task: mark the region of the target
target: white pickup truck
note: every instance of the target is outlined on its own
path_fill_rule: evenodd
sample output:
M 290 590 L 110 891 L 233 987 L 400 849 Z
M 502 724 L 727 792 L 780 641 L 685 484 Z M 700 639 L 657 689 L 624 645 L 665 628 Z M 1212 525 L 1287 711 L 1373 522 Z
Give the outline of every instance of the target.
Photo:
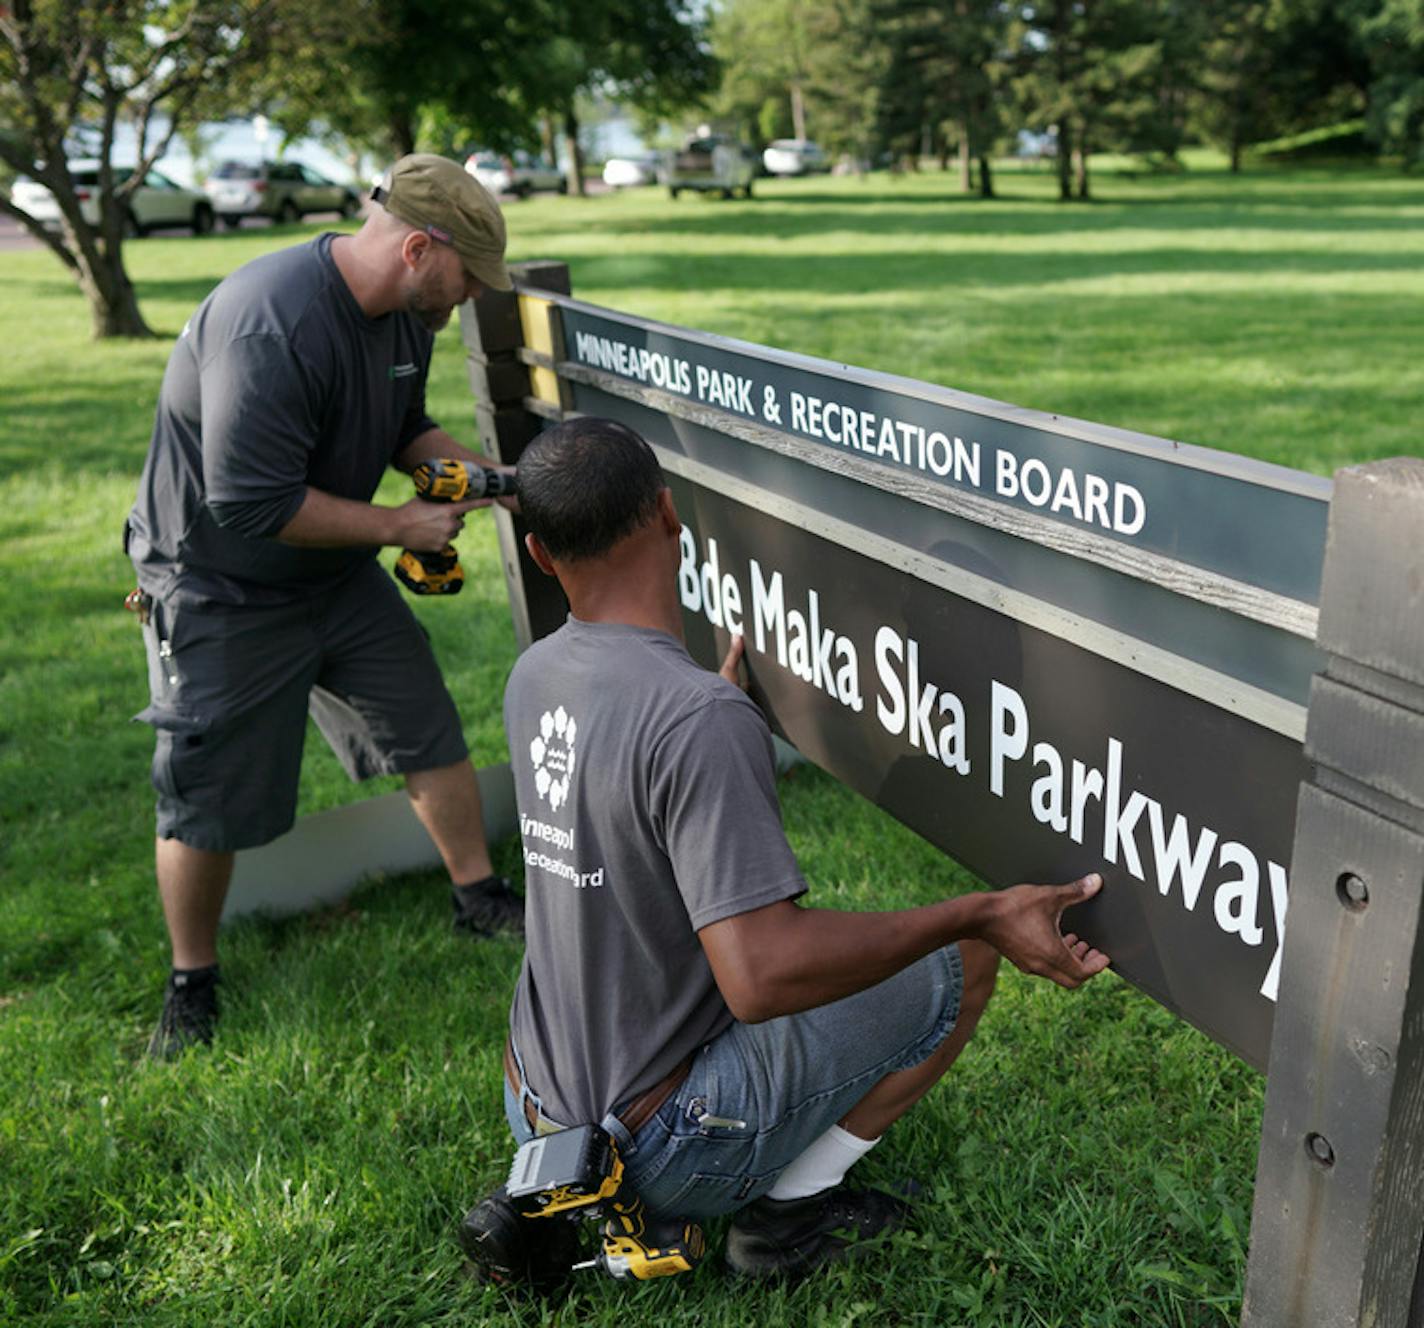
M 747 199 L 752 197 L 755 160 L 749 150 L 736 141 L 718 136 L 691 137 L 671 160 L 665 175 L 670 196 L 675 200 L 681 191 L 718 192 L 725 198 L 731 198 L 740 190 Z

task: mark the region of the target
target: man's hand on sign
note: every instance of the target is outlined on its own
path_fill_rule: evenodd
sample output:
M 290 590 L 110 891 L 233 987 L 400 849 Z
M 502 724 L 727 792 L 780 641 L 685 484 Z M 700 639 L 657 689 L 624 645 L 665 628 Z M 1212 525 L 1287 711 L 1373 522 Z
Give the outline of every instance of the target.
M 1067 988 L 1075 988 L 1110 965 L 1108 957 L 1072 933 L 1062 934 L 1060 920 L 1065 909 L 1086 902 L 1099 892 L 1104 882 L 1095 872 L 1067 885 L 1053 886 L 1022 884 L 998 892 L 992 917 L 980 936 L 1023 972 L 1047 978 Z
M 731 637 L 730 647 L 718 671 L 720 676 L 745 691 L 747 687 L 746 671 L 742 663 L 744 652 L 744 635 L 736 634 Z
M 488 499 L 479 499 L 456 503 L 432 503 L 416 497 L 391 510 L 393 534 L 385 543 L 423 552 L 437 552 L 450 543 L 463 527 L 465 513 L 490 504 Z

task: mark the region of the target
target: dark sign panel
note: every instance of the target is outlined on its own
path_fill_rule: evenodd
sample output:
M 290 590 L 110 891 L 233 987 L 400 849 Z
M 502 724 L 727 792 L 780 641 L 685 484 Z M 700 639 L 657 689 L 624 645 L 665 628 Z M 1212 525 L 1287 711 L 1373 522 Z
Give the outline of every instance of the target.
M 1100 869 L 1108 887 L 1071 925 L 1109 953 L 1124 976 L 1260 1068 L 1266 1064 L 1279 965 L 1296 797 L 1304 766 L 1299 744 L 1088 651 L 675 477 L 672 488 L 685 526 L 679 584 L 690 650 L 714 668 L 733 629 L 744 632 L 755 693 L 777 729 L 810 758 L 994 884 L 1067 880 Z
M 1034 412 L 924 384 L 659 325 L 560 299 L 565 353 L 569 361 L 873 463 L 965 491 L 1311 604 L 1318 596 L 1330 485 L 1315 477 L 1231 455 Z

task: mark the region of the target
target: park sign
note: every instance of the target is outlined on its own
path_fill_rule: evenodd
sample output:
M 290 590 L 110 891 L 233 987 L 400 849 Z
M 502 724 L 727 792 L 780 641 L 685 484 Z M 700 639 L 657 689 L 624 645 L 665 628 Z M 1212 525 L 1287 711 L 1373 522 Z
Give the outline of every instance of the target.
M 534 413 L 611 416 L 633 427 L 656 448 L 684 524 L 678 584 L 689 651 L 714 667 L 733 632 L 744 635 L 752 694 L 776 730 L 803 754 L 996 886 L 1103 872 L 1107 889 L 1068 923 L 1107 952 L 1121 975 L 1262 1069 L 1266 1064 L 1279 980 L 1309 681 L 1320 665 L 1313 643 L 1330 482 L 1255 461 L 1022 409 L 930 385 L 651 322 L 552 293 L 525 291 L 515 357 L 532 371 Z M 489 318 L 473 364 L 487 385 L 497 329 Z M 558 625 L 563 605 L 526 611 L 530 636 Z M 523 599 L 552 594 L 548 581 L 524 580 Z
M 654 445 L 683 519 L 678 587 L 690 652 L 714 668 L 734 631 L 745 636 L 752 693 L 777 731 L 813 760 L 996 885 L 1103 872 L 1107 888 L 1066 921 L 1107 953 L 1122 976 L 1268 1073 L 1242 1328 L 1424 1328 L 1424 933 L 1424 460 L 1398 459 L 1340 470 L 1332 482 L 1247 459 L 1005 405 L 944 388 L 665 325 L 572 299 L 564 264 L 515 264 L 515 293 L 488 292 L 461 312 L 480 437 L 507 462 L 549 421 L 584 413 L 624 420 Z M 495 513 L 520 645 L 557 628 L 568 606 L 524 551 L 520 518 Z

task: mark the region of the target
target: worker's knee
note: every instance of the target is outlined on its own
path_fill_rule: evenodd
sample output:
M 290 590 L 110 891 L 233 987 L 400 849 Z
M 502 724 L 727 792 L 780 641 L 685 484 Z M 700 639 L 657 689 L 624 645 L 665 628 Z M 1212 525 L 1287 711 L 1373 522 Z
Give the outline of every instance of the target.
M 975 1021 L 987 1005 L 993 993 L 1000 959 L 999 953 L 991 946 L 981 941 L 965 940 L 959 943 L 964 980 L 964 987 L 961 1002 L 961 1020 L 968 1018 Z

